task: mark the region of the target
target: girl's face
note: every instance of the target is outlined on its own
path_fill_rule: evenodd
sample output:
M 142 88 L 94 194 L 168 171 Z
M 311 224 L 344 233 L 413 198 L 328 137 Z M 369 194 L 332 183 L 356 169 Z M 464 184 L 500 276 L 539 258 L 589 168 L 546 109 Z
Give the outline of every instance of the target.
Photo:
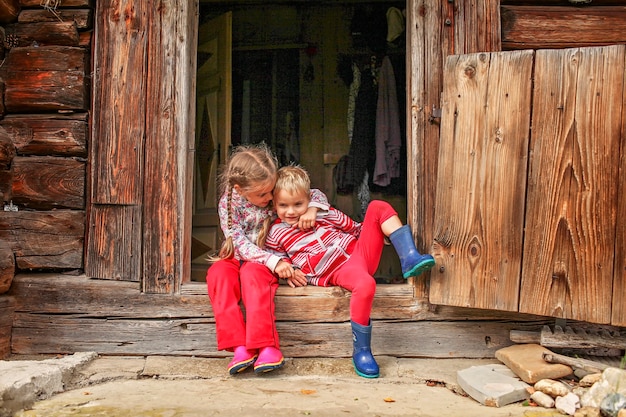
M 274 207 L 278 217 L 284 222 L 290 225 L 297 224 L 300 217 L 308 211 L 309 196 L 304 193 L 291 193 L 285 190 L 279 190 L 275 192 L 274 199 Z
M 234 187 L 238 194 L 239 194 L 247 200 L 252 204 L 258 207 L 267 207 L 273 197 L 272 193 L 274 186 L 274 181 L 269 181 L 267 182 L 261 182 L 252 186 L 244 191 L 244 190 L 236 184 Z

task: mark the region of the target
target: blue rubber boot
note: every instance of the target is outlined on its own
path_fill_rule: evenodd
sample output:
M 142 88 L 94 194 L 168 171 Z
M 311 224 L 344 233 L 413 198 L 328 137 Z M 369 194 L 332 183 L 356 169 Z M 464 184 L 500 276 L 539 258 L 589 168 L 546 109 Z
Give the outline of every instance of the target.
M 389 235 L 389 238 L 400 258 L 403 275 L 404 278 L 414 277 L 419 275 L 423 272 L 430 270 L 435 264 L 434 258 L 428 254 L 420 254 L 416 248 L 411 230 L 409 225 L 404 225 Z
M 360 376 L 367 378 L 375 378 L 379 377 L 379 367 L 371 352 L 371 333 L 372 329 L 371 320 L 369 326 L 364 326 L 352 321 L 351 321 L 353 340 L 353 363 L 356 373 Z

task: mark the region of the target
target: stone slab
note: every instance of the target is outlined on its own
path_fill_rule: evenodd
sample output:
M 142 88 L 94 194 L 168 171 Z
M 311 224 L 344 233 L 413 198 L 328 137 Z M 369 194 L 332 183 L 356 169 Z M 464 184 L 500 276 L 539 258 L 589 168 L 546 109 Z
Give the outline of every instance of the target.
M 11 417 L 18 410 L 30 407 L 35 401 L 48 398 L 57 393 L 63 392 L 65 386 L 69 381 L 74 370 L 88 363 L 98 357 L 95 352 L 74 353 L 75 354 L 58 359 L 47 359 L 40 361 L 0 361 L 0 417 Z
M 495 357 L 503 363 L 525 382 L 529 384 L 533 384 L 542 379 L 558 379 L 572 374 L 572 368 L 566 365 L 560 364 L 554 364 L 547 362 L 543 359 L 543 352 L 553 353 L 549 349 L 537 344 L 519 344 L 496 350 Z
M 457 372 L 457 380 L 462 389 L 473 398 L 485 406 L 498 407 L 528 399 L 531 386 L 520 380 L 507 366 L 500 364 L 474 366 Z

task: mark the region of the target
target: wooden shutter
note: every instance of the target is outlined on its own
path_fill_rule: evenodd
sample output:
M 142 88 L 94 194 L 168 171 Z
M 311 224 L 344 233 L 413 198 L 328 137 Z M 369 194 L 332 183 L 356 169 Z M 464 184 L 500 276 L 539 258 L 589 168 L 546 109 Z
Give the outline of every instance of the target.
M 615 223 L 624 213 L 624 182 L 619 174 L 620 163 L 624 171 L 623 144 L 625 45 L 605 47 L 531 51 L 484 53 L 448 57 L 444 76 L 443 106 L 433 248 L 438 264 L 431 274 L 430 302 L 438 304 L 505 310 L 600 323 L 624 324 L 624 227 Z

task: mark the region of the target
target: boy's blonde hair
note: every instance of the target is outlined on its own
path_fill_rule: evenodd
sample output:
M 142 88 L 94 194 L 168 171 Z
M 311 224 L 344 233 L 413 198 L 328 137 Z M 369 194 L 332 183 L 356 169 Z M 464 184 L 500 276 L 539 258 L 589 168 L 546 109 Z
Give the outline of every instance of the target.
M 277 178 L 274 190 L 274 196 L 277 191 L 283 190 L 288 192 L 291 194 L 303 194 L 308 197 L 310 196 L 310 178 L 307 171 L 299 165 L 291 165 L 280 168 L 277 173 Z
M 274 189 L 274 197 L 278 191 L 286 191 L 291 194 L 296 194 L 306 196 L 307 199 L 310 199 L 310 178 L 307 171 L 302 167 L 298 165 L 291 165 L 280 168 L 277 173 L 277 177 Z M 264 221 L 263 226 L 259 233 L 257 244 L 259 247 L 263 247 L 272 224 L 273 218 L 269 218 Z
M 243 145 L 239 146 L 234 149 L 228 162 L 222 169 L 218 179 L 219 199 L 223 194 L 227 193 L 227 205 L 228 213 L 227 226 L 229 230 L 232 229 L 232 191 L 234 186 L 237 185 L 244 191 L 266 182 L 275 182 L 278 168 L 278 161 L 274 155 L 265 143 L 254 145 Z M 209 257 L 210 263 L 222 259 L 234 257 L 234 246 L 230 235 L 222 245 L 217 257 L 213 256 Z

